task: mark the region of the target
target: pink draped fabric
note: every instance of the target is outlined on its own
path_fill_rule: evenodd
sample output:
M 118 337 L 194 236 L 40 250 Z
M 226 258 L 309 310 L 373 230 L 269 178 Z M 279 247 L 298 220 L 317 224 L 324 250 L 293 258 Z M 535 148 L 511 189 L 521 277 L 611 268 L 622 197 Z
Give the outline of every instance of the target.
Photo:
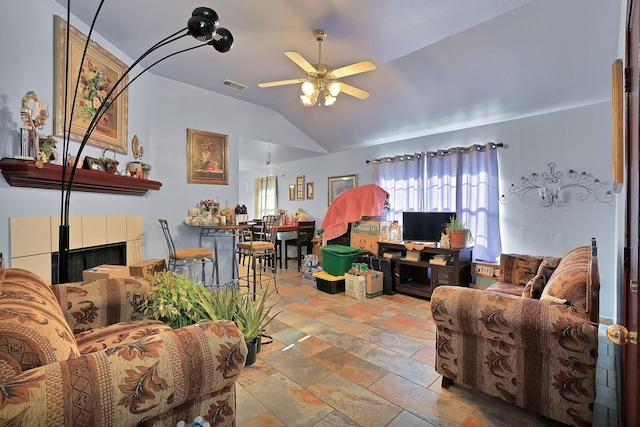
M 323 235 L 323 239 L 330 240 L 343 235 L 347 230 L 347 224 L 353 222 L 361 220 L 363 216 L 378 216 L 382 214 L 385 201 L 388 197 L 388 193 L 380 187 L 374 184 L 370 184 L 347 190 L 340 194 L 329 207 L 322 222 Z

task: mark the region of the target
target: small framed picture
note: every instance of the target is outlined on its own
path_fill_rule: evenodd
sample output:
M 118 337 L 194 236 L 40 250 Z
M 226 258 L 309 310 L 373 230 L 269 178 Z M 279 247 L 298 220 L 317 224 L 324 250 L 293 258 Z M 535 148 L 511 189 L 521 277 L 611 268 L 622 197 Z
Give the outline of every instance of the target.
M 96 171 L 107 172 L 106 168 L 103 162 L 100 160 L 96 158 L 89 157 L 85 157 L 84 164 L 84 168 Z
M 304 190 L 300 189 L 297 191 L 296 199 L 299 200 L 304 200 Z
M 296 177 L 296 185 L 299 186 L 304 186 L 304 175 L 303 175 Z
M 306 185 L 306 199 L 309 200 L 313 200 L 313 186 L 314 188 L 313 182 L 307 182 Z
M 290 201 L 294 201 L 296 196 L 296 189 L 294 184 L 290 184 L 292 185 L 289 185 L 289 199 Z

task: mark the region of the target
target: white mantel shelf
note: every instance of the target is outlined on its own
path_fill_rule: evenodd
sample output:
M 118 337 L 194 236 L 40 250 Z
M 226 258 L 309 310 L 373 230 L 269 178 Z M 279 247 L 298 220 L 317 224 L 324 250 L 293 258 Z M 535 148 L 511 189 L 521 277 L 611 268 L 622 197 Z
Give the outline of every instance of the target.
M 103 172 L 84 169 L 76 169 L 72 190 L 74 191 L 143 196 L 150 190 L 159 190 L 163 183 L 157 181 L 110 174 Z M 0 170 L 9 186 L 61 190 L 62 165 L 44 164 L 41 168 L 37 167 L 35 161 L 9 158 L 2 158 L 0 162 Z M 71 169 L 67 167 L 65 181 L 69 179 Z

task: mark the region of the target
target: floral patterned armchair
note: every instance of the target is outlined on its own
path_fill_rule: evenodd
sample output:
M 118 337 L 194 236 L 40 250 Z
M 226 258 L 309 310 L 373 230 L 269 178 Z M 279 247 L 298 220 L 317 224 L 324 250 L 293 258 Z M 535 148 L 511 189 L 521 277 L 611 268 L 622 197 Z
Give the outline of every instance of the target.
M 598 305 L 599 283 L 595 242 L 591 246 L 584 246 L 571 250 L 562 259 L 534 260 L 528 256 L 502 256 L 500 280 L 512 280 L 491 285 L 487 291 L 451 286 L 439 286 L 432 295 L 431 304 L 433 318 L 437 327 L 436 340 L 436 371 L 443 375 L 442 384 L 446 389 L 454 382 L 464 384 L 542 415 L 570 425 L 591 426 L 595 393 L 595 377 L 598 348 Z
M 235 426 L 235 382 L 244 366 L 247 350 L 242 336 L 236 326 L 230 321 L 206 322 L 174 330 L 161 322 L 142 319 L 136 308 L 136 300 L 149 291 L 149 283 L 144 279 L 132 277 L 50 286 L 25 269 L 0 269 L 0 425 L 30 426 L 47 425 L 175 426 L 179 420 L 192 420 L 199 415 L 215 426 Z

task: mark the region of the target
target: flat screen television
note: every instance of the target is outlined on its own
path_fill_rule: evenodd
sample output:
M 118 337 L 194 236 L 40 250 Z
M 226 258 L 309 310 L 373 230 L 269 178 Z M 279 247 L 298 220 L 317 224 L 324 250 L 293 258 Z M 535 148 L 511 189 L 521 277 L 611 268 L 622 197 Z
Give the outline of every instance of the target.
M 440 241 L 441 235 L 444 231 L 446 223 L 448 223 L 451 216 L 456 216 L 456 212 L 403 212 L 403 221 L 402 225 L 403 231 L 403 241 L 426 242 L 436 242 Z

